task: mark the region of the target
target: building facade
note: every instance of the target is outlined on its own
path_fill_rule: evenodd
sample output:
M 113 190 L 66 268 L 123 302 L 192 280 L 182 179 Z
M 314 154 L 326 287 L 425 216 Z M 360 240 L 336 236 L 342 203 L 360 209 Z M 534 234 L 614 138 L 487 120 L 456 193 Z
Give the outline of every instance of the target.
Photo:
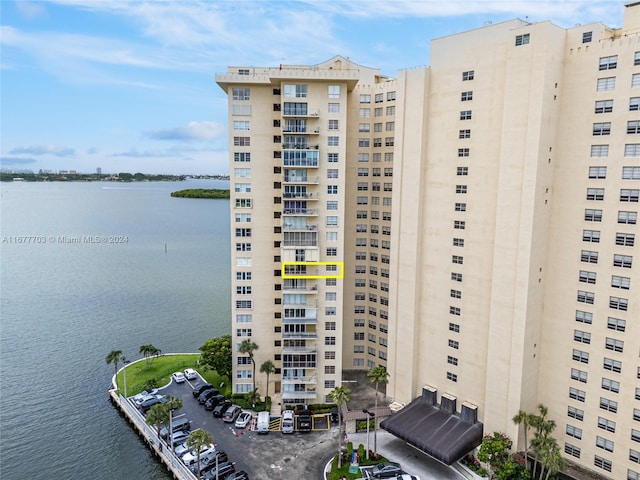
M 523 448 L 523 431 L 510 420 L 521 409 L 532 413 L 541 402 L 557 425 L 554 434 L 566 459 L 605 478 L 640 480 L 640 246 L 636 243 L 640 171 L 640 3 L 625 7 L 623 27 L 615 30 L 598 23 L 563 29 L 549 22 L 533 23 L 515 20 L 433 40 L 429 67 L 400 71 L 394 81 L 338 56 L 320 65 L 257 69 L 232 67 L 216 81 L 228 93 L 232 184 L 234 343 L 249 335 L 260 345 L 255 361 L 273 360 L 277 365 L 277 387 L 286 403 L 322 401 L 339 380 L 342 369 L 387 366 L 391 376 L 386 395 L 397 402 L 409 403 L 427 386 L 430 392 L 474 406 L 486 432 L 504 431 Z M 235 391 L 248 391 L 255 380 L 264 392 L 264 379 L 252 379 L 246 356 L 235 354 Z M 295 262 L 287 268 L 310 277 L 326 275 L 328 268 L 342 269 L 343 278 L 305 279 L 281 278 L 282 262 Z

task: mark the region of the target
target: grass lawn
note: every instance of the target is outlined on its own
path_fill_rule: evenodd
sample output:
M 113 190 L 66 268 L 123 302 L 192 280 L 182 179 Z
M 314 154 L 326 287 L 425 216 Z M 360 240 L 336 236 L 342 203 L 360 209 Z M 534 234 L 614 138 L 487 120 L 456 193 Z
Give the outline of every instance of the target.
M 168 384 L 170 381 L 171 374 L 177 371 L 182 371 L 187 368 L 194 368 L 207 381 L 213 385 L 218 387 L 223 395 L 230 387 L 230 383 L 227 377 L 222 377 L 212 370 L 205 370 L 197 366 L 198 359 L 200 358 L 200 354 L 179 354 L 177 355 L 162 355 L 158 357 L 153 357 L 147 369 L 147 360 L 142 360 L 126 366 L 127 380 L 127 395 L 131 396 L 141 392 L 150 381 L 154 381 L 158 387 L 162 387 Z M 118 384 L 122 390 L 124 387 L 124 378 L 123 371 L 120 371 L 117 378 Z M 219 385 L 224 381 L 224 388 L 219 388 Z
M 350 480 L 362 479 L 362 474 L 359 470 L 356 474 L 348 472 L 349 466 L 349 461 L 343 462 L 342 468 L 338 470 L 338 463 L 337 456 L 335 456 L 332 461 L 331 470 L 328 476 L 328 480 L 339 480 L 343 479 Z M 359 459 L 359 466 L 368 466 L 383 462 L 388 461 L 385 457 L 379 456 L 379 458 L 375 460 L 366 460 L 366 458 Z

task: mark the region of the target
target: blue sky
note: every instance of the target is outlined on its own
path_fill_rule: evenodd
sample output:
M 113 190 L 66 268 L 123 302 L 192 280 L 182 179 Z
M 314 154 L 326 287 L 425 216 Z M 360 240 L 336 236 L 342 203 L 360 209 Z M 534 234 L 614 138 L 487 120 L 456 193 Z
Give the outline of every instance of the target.
M 215 83 L 215 73 L 224 73 L 228 65 L 276 67 L 280 64 L 316 64 L 339 54 L 393 77 L 400 70 L 429 64 L 429 40 L 517 17 L 533 22 L 549 20 L 562 27 L 598 22 L 613 27 L 621 27 L 626 0 L 528 0 L 473 1 L 455 0 L 346 0 L 256 1 L 250 0 L 168 1 L 68 0 L 16 1 L 0 0 L 1 37 L 0 132 L 0 167 L 14 169 L 76 170 L 89 173 L 100 167 L 104 173 L 130 172 L 184 174 L 227 173 L 226 95 Z

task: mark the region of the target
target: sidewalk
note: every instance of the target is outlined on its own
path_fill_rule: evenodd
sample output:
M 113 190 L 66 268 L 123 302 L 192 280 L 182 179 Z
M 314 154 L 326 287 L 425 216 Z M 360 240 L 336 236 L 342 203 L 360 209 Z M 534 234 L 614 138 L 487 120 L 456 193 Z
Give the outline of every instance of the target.
M 404 471 L 412 475 L 416 475 L 422 480 L 461 480 L 465 478 L 458 473 L 453 467 L 449 467 L 439 462 L 416 449 L 400 439 L 383 430 L 378 429 L 376 433 L 377 439 L 377 452 L 387 458 L 388 460 L 400 463 Z M 367 437 L 366 433 L 353 433 L 348 435 L 349 441 L 353 442 L 354 450 L 360 444 L 367 445 Z M 374 451 L 374 433 L 370 432 L 369 445 L 370 449 Z

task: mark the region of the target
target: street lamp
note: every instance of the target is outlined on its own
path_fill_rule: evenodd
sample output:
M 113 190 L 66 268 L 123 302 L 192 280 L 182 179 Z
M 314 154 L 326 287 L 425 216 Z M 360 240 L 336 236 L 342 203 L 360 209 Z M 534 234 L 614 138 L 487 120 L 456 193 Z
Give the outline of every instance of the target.
M 125 400 L 127 397 L 127 386 L 126 373 L 126 369 L 127 363 L 129 363 L 123 355 L 122 359 L 124 367 L 123 365 L 124 388 L 124 394 Z
M 369 460 L 369 430 L 370 418 L 375 416 L 375 413 L 370 411 L 366 409 L 362 409 L 363 413 L 367 414 L 369 418 L 366 418 L 367 430 L 367 442 L 366 459 Z

